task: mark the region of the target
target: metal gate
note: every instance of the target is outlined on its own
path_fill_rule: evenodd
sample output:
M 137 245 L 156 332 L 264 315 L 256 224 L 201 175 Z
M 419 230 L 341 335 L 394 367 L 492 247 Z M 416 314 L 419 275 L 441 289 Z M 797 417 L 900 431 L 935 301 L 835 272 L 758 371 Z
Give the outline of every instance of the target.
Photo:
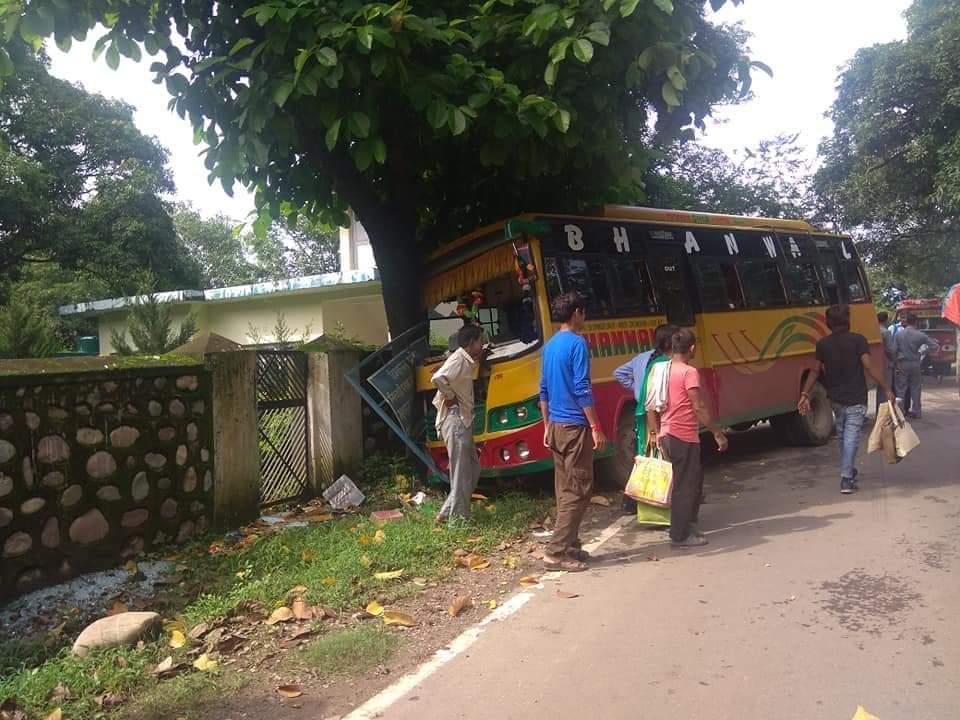
M 282 350 L 259 350 L 257 354 L 256 388 L 257 392 L 258 428 L 261 473 L 260 504 L 265 507 L 302 498 L 308 485 L 309 470 L 307 392 L 307 358 L 305 352 Z

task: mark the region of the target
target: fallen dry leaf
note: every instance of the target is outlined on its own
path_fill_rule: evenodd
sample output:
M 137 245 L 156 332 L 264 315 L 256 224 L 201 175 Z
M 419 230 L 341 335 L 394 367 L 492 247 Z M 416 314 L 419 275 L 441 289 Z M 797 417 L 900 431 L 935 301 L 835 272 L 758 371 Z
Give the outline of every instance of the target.
M 486 603 L 487 607 L 491 610 L 495 609 L 498 605 L 496 600 L 487 600 Z
M 503 551 L 510 548 L 511 547 L 513 543 L 507 542 L 501 542 L 496 548 L 497 551 Z
M 487 496 L 484 495 L 480 493 L 474 493 L 471 495 L 471 499 L 484 501 L 488 499 Z
M 299 640 L 313 635 L 317 632 L 311 628 L 303 628 L 296 631 L 290 636 L 290 640 L 294 641 Z
M 289 590 L 288 593 L 290 595 L 301 595 L 307 592 L 308 588 L 302 585 L 297 585 Z
M 358 537 L 358 541 L 360 545 L 366 545 L 370 544 L 372 540 L 371 540 L 370 536 L 366 535 L 367 534 L 363 534 Z
M 426 587 L 428 584 L 428 580 L 424 578 L 416 577 L 412 579 L 412 583 L 420 587 Z
M 329 586 L 335 585 L 337 581 L 335 578 L 331 577 L 325 577 L 322 581 L 323 584 Z
M 365 609 L 368 614 L 372 616 L 377 617 L 381 616 L 385 611 L 382 605 L 376 601 L 371 601 L 366 607 Z
M 301 558 L 303 562 L 311 562 L 315 559 L 316 555 L 315 551 L 308 549 L 304 549 L 301 554 Z
M 360 563 L 363 567 L 368 568 L 372 566 L 373 562 L 371 558 L 366 554 L 362 554 L 359 560 Z
M 189 639 L 199 640 L 209 631 L 210 627 L 208 623 L 199 623 L 191 628 L 188 634 Z
M 381 544 L 385 541 L 386 537 L 385 533 L 382 529 L 378 529 L 373 537 L 373 542 L 376 544 Z
M 216 650 L 221 654 L 229 654 L 233 652 L 242 645 L 246 638 L 238 635 L 231 634 L 219 641 L 216 645 Z
M 518 562 L 517 557 L 509 556 L 504 558 L 502 562 L 503 566 L 508 568 L 512 570 L 517 568 Z
M 273 611 L 270 616 L 265 622 L 269 625 L 274 625 L 283 622 L 288 622 L 294 619 L 294 614 L 290 607 L 283 606 Z
M 115 601 L 108 611 L 107 610 L 107 615 L 110 616 L 116 615 L 122 613 L 129 612 L 129 607 L 120 601 Z
M 182 648 L 186 643 L 186 637 L 182 631 L 178 629 L 175 629 L 171 631 L 169 643 L 170 647 L 176 649 Z
M 129 574 L 134 575 L 139 574 L 139 568 L 136 562 L 132 560 L 130 560 L 125 563 L 124 568 Z
M 852 720 L 878 720 L 880 719 L 870 713 L 862 706 L 858 706 L 857 710 Z
M 319 606 L 314 606 L 314 613 L 316 619 L 335 619 L 339 617 L 337 611 L 327 607 Z
M 453 552 L 454 558 L 467 557 L 470 553 L 463 549 L 458 548 Z
M 519 579 L 519 584 L 524 587 L 532 587 L 536 586 L 540 584 L 540 580 L 538 576 L 525 576 Z
M 305 519 L 309 522 L 317 523 L 321 522 L 325 522 L 333 519 L 333 515 L 329 513 L 317 513 L 313 514 L 307 515 Z
M 58 684 L 51 693 L 47 701 L 52 705 L 60 705 L 64 700 L 68 700 L 72 698 L 72 695 L 68 687 L 62 683 L 58 683 Z
M 168 656 L 156 666 L 153 671 L 154 674 L 162 674 L 170 671 L 173 667 L 173 660 L 172 656 Z
M 94 700 L 98 707 L 105 709 L 109 709 L 117 706 L 122 703 L 122 698 L 118 695 L 114 693 L 105 693 L 95 697 Z
M 490 567 L 491 563 L 488 559 L 479 556 L 475 556 L 468 561 L 468 566 L 471 571 L 477 571 L 484 570 Z
M 392 571 L 374 573 L 374 578 L 381 581 L 388 580 L 396 579 L 401 577 L 404 571 L 403 569 Z
M 62 710 L 58 707 L 46 716 L 45 720 L 62 720 L 63 716 Z
M 298 620 L 308 620 L 313 618 L 313 609 L 303 599 L 298 597 L 294 601 L 292 604 L 292 610 L 294 617 Z
M 417 624 L 414 618 L 408 614 L 396 611 L 385 610 L 382 616 L 384 625 L 397 625 L 407 627 L 411 627 Z
M 472 599 L 468 596 L 462 595 L 457 595 L 448 608 L 448 614 L 452 617 L 458 617 L 463 611 L 472 607 L 473 603 Z
M 206 672 L 216 670 L 218 666 L 217 661 L 213 660 L 205 653 L 202 653 L 193 663 L 193 667 L 202 672 Z
M 557 597 L 564 599 L 574 599 L 580 597 L 580 595 L 576 593 L 571 593 L 563 591 L 558 589 L 556 592 Z
M 607 497 L 600 495 L 596 495 L 591 497 L 590 501 L 592 505 L 593 504 L 608 507 L 611 505 L 610 501 Z
M 467 542 L 471 544 L 479 543 L 480 542 L 484 539 L 483 536 L 474 536 L 467 539 Z
M 281 685 L 276 688 L 276 692 L 287 698 L 296 698 L 301 696 L 304 694 L 297 685 Z

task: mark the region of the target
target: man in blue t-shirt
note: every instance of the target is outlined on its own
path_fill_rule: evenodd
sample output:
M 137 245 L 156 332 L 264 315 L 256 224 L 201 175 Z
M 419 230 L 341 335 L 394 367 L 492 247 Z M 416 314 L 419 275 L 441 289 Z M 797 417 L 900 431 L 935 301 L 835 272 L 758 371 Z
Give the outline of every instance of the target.
M 600 426 L 594 406 L 590 375 L 590 360 L 587 342 L 579 333 L 585 322 L 585 299 L 576 293 L 567 293 L 554 299 L 552 306 L 554 318 L 560 320 L 562 326 L 546 345 L 543 352 L 540 391 L 540 406 L 545 425 L 544 445 L 552 450 L 554 458 L 557 516 L 552 538 L 544 555 L 544 565 L 550 569 L 561 569 L 574 572 L 586 570 L 586 554 L 579 546 L 579 528 L 590 501 L 593 485 L 593 450 L 603 450 L 607 440 Z

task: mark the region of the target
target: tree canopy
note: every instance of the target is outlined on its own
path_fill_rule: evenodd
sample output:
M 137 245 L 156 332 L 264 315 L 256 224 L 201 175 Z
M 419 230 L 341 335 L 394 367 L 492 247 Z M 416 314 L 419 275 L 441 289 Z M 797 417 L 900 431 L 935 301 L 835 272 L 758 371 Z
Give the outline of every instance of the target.
M 960 4 L 947 0 L 915 0 L 907 12 L 909 36 L 904 40 L 861 49 L 841 75 L 837 96 L 830 113 L 835 125 L 834 135 L 820 146 L 824 163 L 815 180 L 826 205 L 826 217 L 859 234 L 865 256 L 889 282 L 908 288 L 914 294 L 937 293 L 960 279 L 960 100 Z
M 393 4 L 347 0 L 336 4 L 282 0 L 212 3 L 205 0 L 33 0 L 0 9 L 8 41 L 16 35 L 37 47 L 51 34 L 64 49 L 99 24 L 108 29 L 95 46 L 113 68 L 123 56 L 140 59 L 143 49 L 160 58 L 151 66 L 172 95 L 171 108 L 191 120 L 199 138 L 207 142 L 207 169 L 229 190 L 236 181 L 256 188 L 261 234 L 270 218 L 299 213 L 339 225 L 350 207 L 367 228 L 382 275 L 388 318 L 395 333 L 419 320 L 419 258 L 422 248 L 523 210 L 573 211 L 605 202 L 637 202 L 644 198 L 643 180 L 650 160 L 651 122 L 662 139 L 699 125 L 717 103 L 739 99 L 749 90 L 751 68 L 763 66 L 747 58 L 743 31 L 711 23 L 702 0 L 589 0 L 564 4 L 534 0 L 488 0 L 477 4 L 399 0 Z M 17 77 L 20 59 L 0 54 L 0 71 Z M 729 0 L 710 0 L 715 11 Z
M 164 285 L 175 285 L 189 280 L 176 249 L 175 235 L 162 196 L 174 189 L 166 167 L 167 152 L 156 141 L 141 134 L 134 125 L 131 108 L 48 75 L 45 56 L 37 55 L 15 38 L 6 46 L 17 66 L 17 74 L 7 78 L 0 92 L 0 274 L 17 275 L 27 263 L 45 262 L 95 273 L 111 286 L 122 287 L 135 269 L 151 268 Z

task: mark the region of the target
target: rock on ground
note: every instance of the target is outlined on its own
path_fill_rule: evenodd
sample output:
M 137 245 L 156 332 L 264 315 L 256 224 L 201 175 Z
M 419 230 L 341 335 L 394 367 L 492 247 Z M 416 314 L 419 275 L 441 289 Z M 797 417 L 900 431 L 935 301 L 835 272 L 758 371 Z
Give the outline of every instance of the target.
M 159 614 L 152 612 L 125 612 L 100 619 L 85 628 L 80 634 L 74 644 L 73 649 L 74 654 L 83 657 L 93 648 L 132 645 L 145 636 L 160 629 L 161 620 Z

